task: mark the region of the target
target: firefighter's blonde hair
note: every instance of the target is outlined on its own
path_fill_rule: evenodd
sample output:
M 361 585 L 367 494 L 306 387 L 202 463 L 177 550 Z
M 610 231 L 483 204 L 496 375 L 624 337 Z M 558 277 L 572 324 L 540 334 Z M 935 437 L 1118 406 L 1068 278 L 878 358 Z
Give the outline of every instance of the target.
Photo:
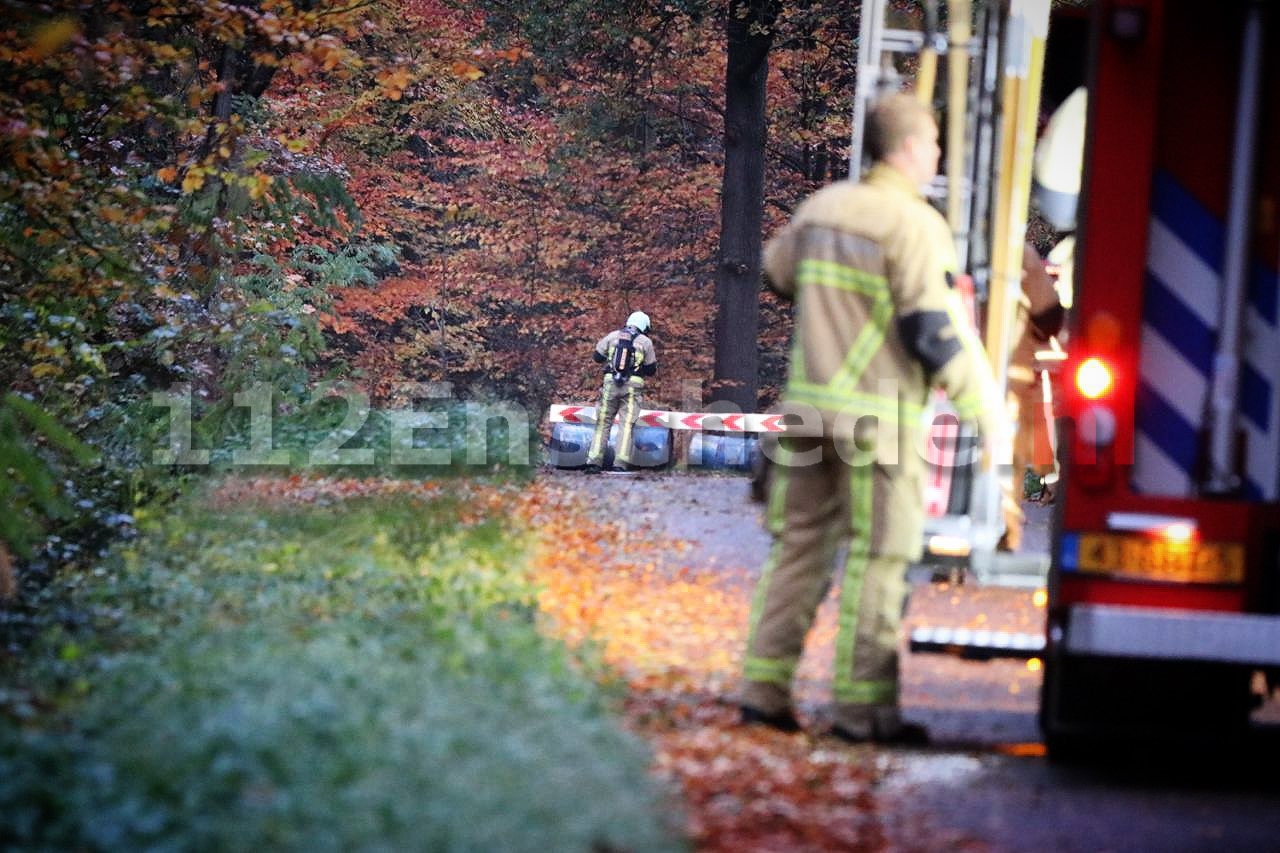
M 930 107 L 920 102 L 913 93 L 899 92 L 882 97 L 872 107 L 867 115 L 865 132 L 867 148 L 874 161 L 880 161 L 902 149 L 907 139 L 927 132 L 936 127 L 936 120 Z

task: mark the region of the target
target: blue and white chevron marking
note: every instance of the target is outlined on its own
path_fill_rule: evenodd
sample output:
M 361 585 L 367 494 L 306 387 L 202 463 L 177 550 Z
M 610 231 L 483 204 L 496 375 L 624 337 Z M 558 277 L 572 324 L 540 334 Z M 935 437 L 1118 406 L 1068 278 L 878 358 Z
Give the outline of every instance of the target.
M 1204 448 L 1203 434 L 1220 312 L 1225 226 L 1165 173 L 1158 173 L 1154 181 L 1141 344 L 1141 369 L 1136 404 L 1136 433 L 1133 487 L 1139 493 L 1191 497 L 1197 493 L 1195 476 Z M 1280 285 L 1275 272 L 1255 262 L 1249 284 L 1245 319 L 1240 398 L 1245 445 L 1246 494 L 1253 499 L 1275 500 L 1280 493 L 1280 388 L 1280 321 L 1277 316 L 1277 291 Z

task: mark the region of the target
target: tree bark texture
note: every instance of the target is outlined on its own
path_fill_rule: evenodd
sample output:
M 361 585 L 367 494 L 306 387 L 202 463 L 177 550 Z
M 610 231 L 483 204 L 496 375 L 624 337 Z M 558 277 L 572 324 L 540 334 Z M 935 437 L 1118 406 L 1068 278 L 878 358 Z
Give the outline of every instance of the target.
M 773 37 L 772 28 L 781 4 L 770 0 L 736 0 L 730 4 L 727 26 L 727 62 L 724 140 L 725 160 L 722 194 L 720 259 L 717 267 L 714 382 L 711 391 L 712 401 L 730 403 L 747 412 L 756 410 L 758 387 L 758 337 L 763 213 L 768 55 Z

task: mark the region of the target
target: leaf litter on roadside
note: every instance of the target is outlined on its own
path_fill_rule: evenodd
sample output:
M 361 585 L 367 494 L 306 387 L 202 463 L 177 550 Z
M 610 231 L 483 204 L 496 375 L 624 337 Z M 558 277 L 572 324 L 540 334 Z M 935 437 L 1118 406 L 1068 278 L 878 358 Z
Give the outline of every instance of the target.
M 750 604 L 750 586 L 690 562 L 693 550 L 687 542 L 667 539 L 657 517 L 634 514 L 624 522 L 599 520 L 582 495 L 546 480 L 511 485 L 452 479 L 429 482 L 293 477 L 226 481 L 210 498 L 228 505 L 249 501 L 325 503 L 389 492 L 424 497 L 451 496 L 463 507 L 501 508 L 537 532 L 531 568 L 545 629 L 571 645 L 591 643 L 628 688 L 620 709 L 625 723 L 652 744 L 655 773 L 677 787 L 684 797 L 688 836 L 699 851 L 823 851 L 928 850 L 928 831 L 904 829 L 883 813 L 875 789 L 887 765 L 875 747 L 853 746 L 810 732 L 787 734 L 766 728 L 740 726 L 733 696 Z M 801 700 L 822 696 L 814 688 L 829 679 L 830 655 L 806 655 L 797 678 Z M 830 595 L 813 629 L 813 645 L 829 648 L 835 625 Z M 965 839 L 952 839 L 960 850 L 981 850 Z
M 591 639 L 600 645 L 606 662 L 627 679 L 628 696 L 623 709 L 627 722 L 654 745 L 656 771 L 680 786 L 687 804 L 690 834 L 700 851 L 880 850 L 887 848 L 873 790 L 880 772 L 871 747 L 848 747 L 832 739 L 740 725 L 732 696 L 748 623 L 750 587 L 686 561 L 691 548 L 629 520 L 600 522 L 581 495 L 540 480 L 536 522 L 542 539 L 535 560 L 535 578 L 542 591 L 538 602 L 553 631 L 572 643 Z M 830 633 L 832 619 L 823 619 L 813 630 Z M 821 672 L 809 672 L 809 681 L 821 681 Z

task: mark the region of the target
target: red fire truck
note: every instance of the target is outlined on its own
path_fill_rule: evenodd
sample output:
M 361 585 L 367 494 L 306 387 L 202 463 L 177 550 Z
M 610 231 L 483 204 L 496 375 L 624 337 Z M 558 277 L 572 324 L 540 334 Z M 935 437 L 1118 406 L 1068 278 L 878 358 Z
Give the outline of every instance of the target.
M 1274 690 L 1280 671 L 1280 188 L 1280 10 L 1278 4 L 1240 0 L 1098 0 L 1093 5 L 1088 70 L 1088 110 L 1075 268 L 1075 297 L 1058 434 L 1064 470 L 1050 558 L 1041 725 L 1050 758 L 1069 757 L 1095 745 L 1149 739 L 1187 744 L 1241 742 L 1260 730 L 1253 711 L 1264 683 Z

